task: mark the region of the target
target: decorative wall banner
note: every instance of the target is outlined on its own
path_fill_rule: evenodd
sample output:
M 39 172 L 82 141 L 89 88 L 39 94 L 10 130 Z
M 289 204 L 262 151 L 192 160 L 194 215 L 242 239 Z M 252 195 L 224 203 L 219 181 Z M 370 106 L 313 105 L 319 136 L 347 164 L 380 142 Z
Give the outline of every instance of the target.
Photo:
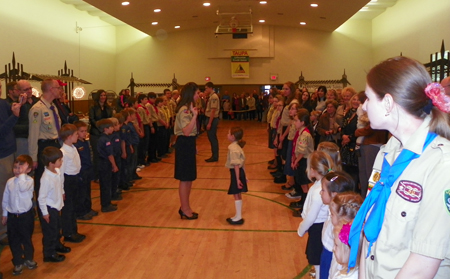
M 231 53 L 231 77 L 234 78 L 249 78 L 249 55 L 247 50 L 232 50 Z

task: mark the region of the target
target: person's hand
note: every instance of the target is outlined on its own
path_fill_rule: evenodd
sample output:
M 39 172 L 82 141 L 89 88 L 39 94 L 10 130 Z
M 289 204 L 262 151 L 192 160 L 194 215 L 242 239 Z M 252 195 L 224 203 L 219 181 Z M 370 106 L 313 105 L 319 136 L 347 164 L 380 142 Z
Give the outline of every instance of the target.
M 130 145 L 130 152 L 133 153 L 134 153 L 134 149 L 132 145 Z
M 198 108 L 193 106 L 192 102 L 190 106 L 190 111 L 192 112 L 194 116 L 197 116 L 199 111 L 198 112 Z
M 211 124 L 209 124 L 206 126 L 206 130 L 208 130 L 208 132 L 211 128 Z
M 17 103 L 13 103 L 11 106 L 12 113 L 17 117 L 19 117 L 20 113 L 21 104 Z
M 114 173 L 119 171 L 118 167 L 115 165 L 112 167 L 112 172 L 114 172 Z
M 127 157 L 127 156 L 126 152 L 123 152 L 121 156 L 122 159 L 126 159 Z
M 7 223 L 7 216 L 3 216 L 2 219 L 2 224 L 4 227 Z
M 44 220 L 48 223 L 50 222 L 49 215 L 49 214 L 45 215 L 42 216 Z
M 66 198 L 65 194 L 63 194 L 63 200 L 67 199 Z
M 238 182 L 237 187 L 239 189 L 243 189 L 243 183 L 239 180 L 236 181 Z
M 348 135 L 343 135 L 342 138 L 342 143 L 341 141 L 342 146 L 344 146 L 350 142 L 350 139 Z
M 155 134 L 155 129 L 152 125 L 151 130 L 151 134 Z

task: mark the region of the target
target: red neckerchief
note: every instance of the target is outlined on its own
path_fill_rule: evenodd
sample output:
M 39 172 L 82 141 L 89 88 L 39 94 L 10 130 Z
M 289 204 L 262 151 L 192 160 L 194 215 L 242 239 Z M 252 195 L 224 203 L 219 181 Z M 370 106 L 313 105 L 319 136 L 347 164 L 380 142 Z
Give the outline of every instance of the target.
M 149 113 L 148 109 L 144 106 L 143 106 L 140 104 L 138 104 L 138 109 L 139 107 L 144 109 L 148 117 Z

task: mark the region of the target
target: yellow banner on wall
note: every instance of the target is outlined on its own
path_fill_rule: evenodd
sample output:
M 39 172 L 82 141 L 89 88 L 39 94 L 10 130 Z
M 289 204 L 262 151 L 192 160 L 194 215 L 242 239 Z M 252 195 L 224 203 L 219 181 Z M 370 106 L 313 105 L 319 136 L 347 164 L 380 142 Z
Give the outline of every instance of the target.
M 249 78 L 249 58 L 248 51 L 246 50 L 233 50 L 231 53 L 231 77 L 234 78 Z

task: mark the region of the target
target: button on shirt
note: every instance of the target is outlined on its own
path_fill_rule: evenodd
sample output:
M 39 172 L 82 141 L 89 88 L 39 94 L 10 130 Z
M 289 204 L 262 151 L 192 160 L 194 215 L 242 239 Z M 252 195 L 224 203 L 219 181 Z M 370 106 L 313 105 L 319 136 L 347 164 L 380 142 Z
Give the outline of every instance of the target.
M 33 192 L 34 188 L 34 180 L 29 176 L 25 174 L 22 174 L 17 177 L 13 177 L 8 180 L 6 184 L 5 190 L 3 196 L 2 206 L 3 210 L 3 216 L 6 217 L 8 213 L 19 214 L 27 212 L 31 209 L 32 205 Z
M 450 141 L 439 136 L 422 152 L 423 146 L 429 130 L 430 117 L 426 117 L 423 123 L 403 146 L 395 137 L 391 137 L 387 144 L 380 149 L 374 164 L 374 170 L 380 170 L 383 158 L 385 154 L 388 162 L 392 164 L 402 147 L 417 153 L 420 157 L 412 161 L 392 186 L 386 209 L 383 225 L 377 240 L 373 245 L 370 255 L 365 261 L 366 271 L 366 278 L 394 278 L 404 265 L 411 252 L 433 258 L 442 260 L 439 270 L 434 278 L 449 278 L 450 270 L 450 200 L 444 200 L 450 193 L 450 177 L 448 173 L 450 169 Z M 362 254 L 367 255 L 368 244 L 364 237 Z
M 55 169 L 56 173 L 54 173 L 46 168 L 41 178 L 41 180 L 38 201 L 39 207 L 43 215 L 48 215 L 48 211 L 47 206 L 49 206 L 60 211 L 64 205 L 63 197 L 64 191 L 62 182 L 61 173 L 59 169 Z

